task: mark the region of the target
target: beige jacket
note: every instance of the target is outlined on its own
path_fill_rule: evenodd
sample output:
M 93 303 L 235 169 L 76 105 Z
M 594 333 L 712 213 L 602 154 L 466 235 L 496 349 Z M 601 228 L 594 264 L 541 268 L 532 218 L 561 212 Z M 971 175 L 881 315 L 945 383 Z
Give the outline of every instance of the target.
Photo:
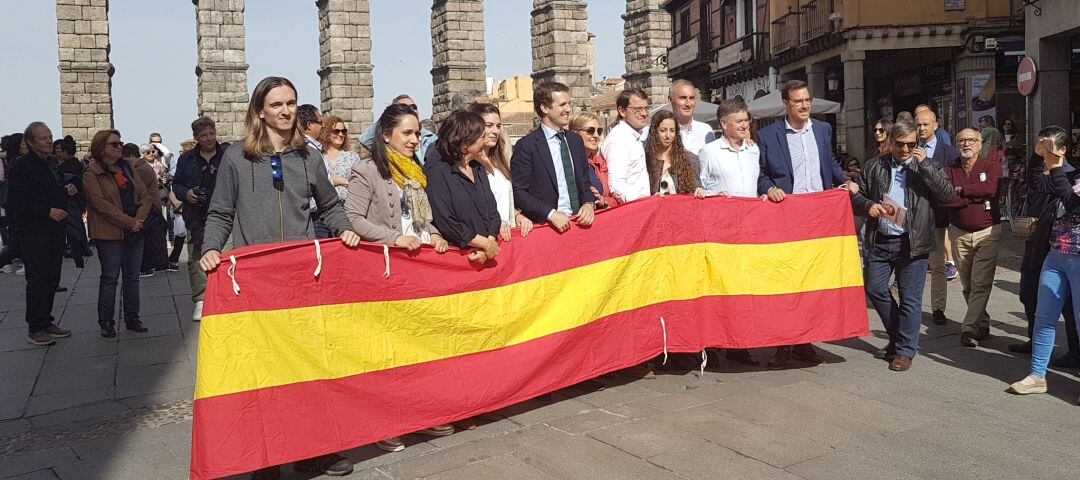
M 129 176 L 129 180 L 134 189 L 134 198 L 137 209 L 136 217 L 130 217 L 123 212 L 118 186 L 112 174 L 105 171 L 100 162 L 95 159 L 83 173 L 83 182 L 88 204 L 87 214 L 88 220 L 88 231 L 90 238 L 97 240 L 123 240 L 125 232 L 133 229 L 136 221 L 145 222 L 151 208 L 151 201 L 145 190 L 145 184 L 137 179 L 133 169 Z
M 383 179 L 379 174 L 377 168 L 371 159 L 361 159 L 353 164 L 349 177 L 348 191 L 345 201 L 345 212 L 354 232 L 358 234 L 364 241 L 393 245 L 397 238 L 402 235 L 401 206 L 401 190 L 392 179 Z M 434 226 L 428 225 L 425 229 L 432 234 L 438 233 Z

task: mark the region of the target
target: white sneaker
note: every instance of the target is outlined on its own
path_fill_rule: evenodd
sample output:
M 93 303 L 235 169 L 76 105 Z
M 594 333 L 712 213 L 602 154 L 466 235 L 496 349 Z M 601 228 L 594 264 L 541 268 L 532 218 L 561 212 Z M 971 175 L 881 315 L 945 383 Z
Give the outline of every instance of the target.
M 7 274 L 11 274 L 15 272 L 15 268 L 13 264 L 8 264 L 1 267 L 0 268 L 0 272 Z
M 203 314 L 203 301 L 197 301 L 194 306 L 194 311 L 192 317 L 192 322 L 200 322 L 202 318 Z

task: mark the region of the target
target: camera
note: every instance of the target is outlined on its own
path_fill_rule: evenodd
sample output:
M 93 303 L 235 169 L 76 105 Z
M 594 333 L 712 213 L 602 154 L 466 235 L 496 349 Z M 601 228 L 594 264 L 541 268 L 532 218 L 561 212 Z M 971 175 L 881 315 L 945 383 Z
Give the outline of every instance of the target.
M 192 188 L 193 193 L 196 197 L 195 204 L 201 206 L 208 206 L 212 192 L 211 190 L 205 187 L 201 186 L 196 186 Z

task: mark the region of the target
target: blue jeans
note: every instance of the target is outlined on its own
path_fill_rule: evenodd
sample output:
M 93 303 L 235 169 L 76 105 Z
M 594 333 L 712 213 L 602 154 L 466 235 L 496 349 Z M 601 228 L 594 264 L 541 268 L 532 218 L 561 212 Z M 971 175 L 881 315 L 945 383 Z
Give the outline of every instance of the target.
M 1031 374 L 1040 378 L 1045 378 L 1047 367 L 1054 347 L 1057 323 L 1062 314 L 1066 302 L 1071 300 L 1074 311 L 1080 311 L 1080 255 L 1071 255 L 1053 251 L 1046 256 L 1040 276 L 1032 346 Z
M 910 243 L 907 235 L 895 236 L 888 236 L 878 233 L 873 245 L 868 246 L 869 253 L 866 271 L 866 284 L 867 294 L 885 327 L 890 339 L 885 351 L 889 353 L 915 358 L 919 347 L 919 334 L 922 316 L 922 300 L 928 265 L 928 255 L 910 257 Z M 899 306 L 889 291 L 889 278 L 895 272 L 900 300 Z
M 116 294 L 118 279 L 122 275 L 123 318 L 126 325 L 139 320 L 140 301 L 139 296 L 139 277 L 143 254 L 143 235 L 123 240 L 96 240 L 96 245 L 101 266 L 101 273 L 99 286 L 98 307 L 99 326 L 115 325 L 115 316 Z

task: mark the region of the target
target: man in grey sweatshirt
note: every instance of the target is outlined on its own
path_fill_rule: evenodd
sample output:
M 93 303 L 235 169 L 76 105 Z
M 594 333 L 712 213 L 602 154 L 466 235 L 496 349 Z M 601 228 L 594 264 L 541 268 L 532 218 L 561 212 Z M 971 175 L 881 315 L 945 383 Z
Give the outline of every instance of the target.
M 204 252 L 213 250 L 221 251 L 231 232 L 236 248 L 252 245 L 315 239 L 314 228 L 309 209 L 309 199 L 314 197 L 317 207 L 316 216 L 333 229 L 335 236 L 352 229 L 342 207 L 338 204 L 336 191 L 330 183 L 321 155 L 313 147 L 296 148 L 288 147 L 279 155 L 268 155 L 256 160 L 245 159 L 242 141 L 230 146 L 222 157 L 205 227 L 204 240 Z M 283 177 L 281 182 L 274 184 L 273 157 L 279 157 Z

